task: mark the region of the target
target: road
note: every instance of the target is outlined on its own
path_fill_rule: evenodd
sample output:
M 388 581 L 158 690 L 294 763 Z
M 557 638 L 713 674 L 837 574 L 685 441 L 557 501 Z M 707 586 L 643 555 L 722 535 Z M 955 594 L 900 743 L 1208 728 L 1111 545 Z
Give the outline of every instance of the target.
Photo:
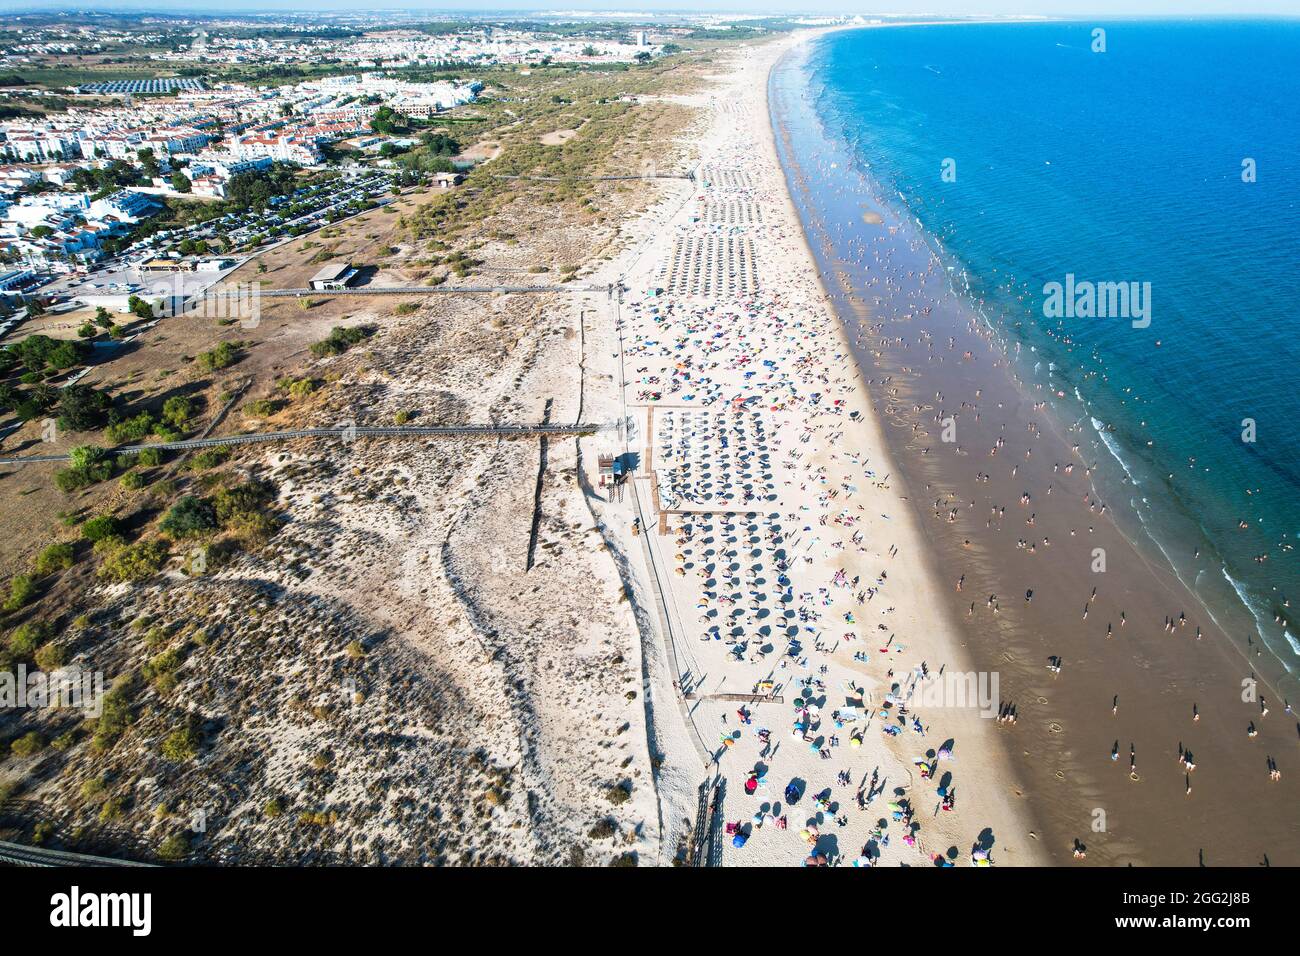
M 585 286 L 573 284 L 549 284 L 545 285 L 511 286 L 415 286 L 367 287 L 321 290 L 303 288 L 260 290 L 259 295 L 265 297 L 294 297 L 350 295 L 372 296 L 383 295 L 414 295 L 484 293 L 506 294 L 559 292 L 578 293 L 603 293 L 607 291 L 606 287 Z
M 179 450 L 315 438 L 337 438 L 346 441 L 356 438 L 377 437 L 405 438 L 442 437 L 469 437 L 556 436 L 589 434 L 615 427 L 611 425 L 585 424 L 549 424 L 541 425 L 386 426 L 360 426 L 342 425 L 334 427 L 256 433 L 142 445 L 124 446 L 108 450 L 110 454 L 137 454 L 146 449 Z M 70 460 L 69 454 L 52 454 L 0 459 L 0 465 L 22 465 L 46 462 L 61 462 Z
M 0 866 L 37 867 L 57 867 L 64 866 L 87 867 L 153 867 L 153 864 L 45 849 L 0 841 Z

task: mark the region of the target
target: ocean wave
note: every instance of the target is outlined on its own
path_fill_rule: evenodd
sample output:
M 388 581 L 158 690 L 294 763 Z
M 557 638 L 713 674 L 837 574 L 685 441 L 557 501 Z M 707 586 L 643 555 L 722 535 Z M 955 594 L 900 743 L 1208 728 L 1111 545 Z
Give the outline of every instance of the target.
M 1095 418 L 1089 418 L 1091 423 L 1098 436 L 1134 486 L 1140 486 L 1141 482 L 1134 474 L 1122 453 L 1119 444 L 1100 421 Z

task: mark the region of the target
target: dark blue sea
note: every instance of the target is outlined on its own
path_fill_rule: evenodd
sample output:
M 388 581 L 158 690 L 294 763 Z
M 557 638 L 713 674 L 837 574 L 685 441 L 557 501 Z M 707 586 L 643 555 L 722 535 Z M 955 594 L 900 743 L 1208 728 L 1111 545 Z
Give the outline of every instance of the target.
M 1300 466 L 1297 430 L 1300 346 L 1300 20 L 1136 20 L 1112 22 L 941 25 L 841 31 L 816 40 L 801 63 L 802 95 L 847 167 L 826 165 L 823 174 L 864 177 L 899 215 L 919 226 L 927 244 L 947 262 L 952 284 L 1002 337 L 1019 345 L 1021 371 L 1067 396 L 1060 414 L 1084 425 L 1105 446 L 1112 493 L 1126 497 L 1150 551 L 1162 556 L 1225 624 L 1247 622 L 1294 675 L 1300 668 Z M 1059 314 L 1046 307 L 1051 282 L 1066 284 L 1068 274 L 1077 282 L 1123 283 L 1150 290 L 1144 314 L 1107 315 Z M 1104 51 L 1096 50 L 1095 28 L 1104 30 Z

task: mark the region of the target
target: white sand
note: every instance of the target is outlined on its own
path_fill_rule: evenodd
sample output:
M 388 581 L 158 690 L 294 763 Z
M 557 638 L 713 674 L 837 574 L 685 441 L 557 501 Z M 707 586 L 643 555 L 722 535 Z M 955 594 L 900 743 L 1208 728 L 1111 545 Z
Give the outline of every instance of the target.
M 737 52 L 708 95 L 677 99 L 702 110 L 698 130 L 685 145 L 698 180 L 678 186 L 631 229 L 627 249 L 598 278 L 627 284 L 621 309 L 623 407 L 632 425 L 618 450 L 642 455 L 635 497 L 598 509 L 629 560 L 643 627 L 654 622 L 645 647 L 656 744 L 663 750 L 658 792 L 664 826 L 661 861 L 688 837 L 701 786 L 719 770 L 726 786 L 720 817 L 743 825 L 749 842 L 735 849 L 729 835 L 718 835 L 723 865 L 797 865 L 813 850 L 835 864 L 927 865 L 935 851 L 967 866 L 975 843 L 989 844 L 994 865 L 1042 862 L 992 719 L 981 717 L 975 699 L 934 698 L 940 675 L 969 672 L 958 631 L 944 614 L 916 523 L 897 480 L 870 400 L 817 276 L 778 162 L 766 105 L 767 76 L 776 59 L 808 34 Z M 694 696 L 752 693 L 766 680 L 785 701 L 750 704 L 752 722 L 741 725 L 736 701 L 682 699 L 673 679 Z M 882 704 L 894 683 L 907 706 L 905 729 L 891 738 L 881 728 L 902 727 L 896 706 L 882 718 Z M 736 514 L 671 515 L 666 537 L 655 529 L 659 509 L 733 509 Z M 916 764 L 951 739 L 953 753 L 924 781 Z M 794 731 L 797 697 L 820 705 L 804 734 Z M 942 811 L 936 788 L 945 776 L 957 799 L 953 811 Z M 632 538 L 629 525 L 637 501 L 650 534 Z M 745 780 L 756 768 L 765 777 L 755 796 L 745 793 Z M 837 726 L 831 715 L 856 702 L 858 717 Z M 891 818 L 890 803 L 912 808 L 911 825 Z M 650 582 L 656 574 L 665 591 L 662 620 Z M 791 807 L 782 792 L 793 779 L 802 793 Z M 874 773 L 879 780 L 873 802 L 860 808 Z M 791 655 L 787 629 L 796 626 L 801 649 Z M 653 548 L 654 568 L 645 563 L 645 542 Z M 718 753 L 717 769 L 701 757 Z M 654 481 L 644 467 L 650 450 Z M 918 679 L 924 661 L 931 679 Z

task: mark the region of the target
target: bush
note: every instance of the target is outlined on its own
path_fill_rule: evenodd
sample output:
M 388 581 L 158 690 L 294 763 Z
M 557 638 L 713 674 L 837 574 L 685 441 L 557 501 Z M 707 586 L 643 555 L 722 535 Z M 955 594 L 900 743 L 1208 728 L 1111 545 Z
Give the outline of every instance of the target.
M 192 456 L 188 464 L 189 469 L 196 471 L 207 470 L 223 463 L 231 457 L 232 451 L 230 446 L 222 445 L 203 449 Z
M 108 823 L 121 817 L 126 809 L 126 802 L 124 798 L 120 796 L 114 796 L 106 800 L 101 806 L 100 812 L 98 816 L 100 823 Z
M 272 819 L 277 818 L 282 815 L 284 811 L 284 807 L 280 798 L 274 797 L 267 801 L 263 810 L 264 815 Z
M 28 621 L 13 630 L 8 637 L 8 645 L 11 652 L 16 656 L 25 658 L 33 654 L 35 650 L 52 636 L 52 630 L 49 624 L 43 621 Z
M 156 448 L 145 448 L 140 451 L 136 457 L 137 462 L 143 467 L 157 467 L 162 463 L 163 457 L 163 450 Z
M 37 649 L 34 658 L 37 665 L 40 669 L 47 672 L 56 670 L 64 665 L 67 659 L 66 649 L 61 645 L 54 643 L 46 643 Z
M 264 398 L 251 401 L 245 404 L 241 410 L 244 415 L 258 418 L 267 417 L 275 413 L 278 409 L 278 403 L 271 399 Z
M 174 834 L 166 839 L 160 846 L 158 852 L 159 859 L 169 862 L 177 862 L 183 859 L 189 852 L 190 848 L 188 840 L 182 834 Z
M 10 588 L 10 595 L 3 605 L 5 611 L 12 612 L 24 607 L 34 599 L 37 593 L 37 589 L 31 575 L 19 574 L 12 578 Z
M 70 467 L 56 472 L 55 481 L 60 490 L 70 492 L 110 478 L 114 472 L 114 463 L 105 450 L 93 445 L 84 445 L 72 449 Z
M 132 721 L 132 703 L 137 687 L 137 679 L 134 674 L 130 674 L 117 681 L 104 697 L 100 717 L 96 720 L 92 744 L 94 749 L 101 752 L 107 750 L 125 731 Z
M 48 546 L 39 554 L 34 563 L 34 569 L 38 575 L 48 575 L 60 570 L 65 570 L 71 567 L 75 561 L 73 544 L 68 543 L 61 543 Z
M 204 534 L 216 529 L 217 525 L 214 508 L 210 502 L 192 495 L 187 495 L 179 500 L 167 513 L 160 524 L 160 530 L 174 538 L 185 538 Z
M 191 397 L 178 395 L 167 398 L 164 403 L 162 411 L 162 419 L 174 428 L 183 430 L 188 424 L 195 411 L 195 402 Z
M 175 672 L 183 661 L 184 657 L 183 652 L 178 648 L 172 648 L 155 656 L 148 661 L 143 669 L 146 678 L 158 693 L 164 695 L 170 692 L 177 684 Z
M 317 383 L 312 379 L 306 378 L 290 381 L 285 386 L 290 398 L 296 401 L 303 399 L 314 393 L 317 389 Z
M 155 425 L 154 417 L 147 411 L 142 411 L 136 416 L 110 425 L 106 432 L 108 438 L 115 443 L 121 444 L 141 442 L 153 432 Z
M 97 542 L 106 538 L 119 536 L 121 532 L 120 523 L 116 517 L 111 515 L 100 515 L 86 521 L 82 526 L 82 534 L 84 538 L 92 542 Z
M 363 325 L 351 327 L 334 327 L 328 337 L 323 341 L 313 344 L 310 348 L 311 353 L 318 358 L 337 355 L 344 353 L 353 345 L 373 335 L 378 330 L 376 325 Z
M 165 738 L 161 747 L 162 756 L 169 761 L 176 763 L 184 763 L 192 760 L 197 756 L 199 749 L 199 735 L 192 722 L 187 722 L 186 725 L 174 731 Z
M 98 572 L 99 576 L 116 583 L 139 581 L 156 573 L 161 569 L 169 553 L 169 546 L 160 538 L 131 545 L 122 544 L 109 550 Z
M 145 487 L 147 483 L 144 477 L 140 474 L 136 472 L 130 472 L 122 477 L 119 482 L 120 485 L 124 490 L 133 491 L 139 490 Z
M 230 342 L 222 342 L 213 350 L 199 354 L 197 359 L 198 363 L 203 370 L 211 372 L 229 367 L 237 361 L 239 352 L 238 348 Z
M 34 730 L 11 742 L 11 750 L 15 757 L 24 758 L 33 756 L 41 751 L 45 746 L 45 741 L 42 735 Z
M 630 799 L 632 787 L 630 781 L 625 781 L 617 785 L 610 786 L 606 791 L 606 797 L 612 804 L 619 805 L 624 803 Z
M 250 481 L 223 490 L 216 495 L 214 505 L 217 519 L 223 527 L 240 516 L 260 513 L 262 508 L 273 499 L 275 492 L 274 486 L 270 482 L 262 481 Z

